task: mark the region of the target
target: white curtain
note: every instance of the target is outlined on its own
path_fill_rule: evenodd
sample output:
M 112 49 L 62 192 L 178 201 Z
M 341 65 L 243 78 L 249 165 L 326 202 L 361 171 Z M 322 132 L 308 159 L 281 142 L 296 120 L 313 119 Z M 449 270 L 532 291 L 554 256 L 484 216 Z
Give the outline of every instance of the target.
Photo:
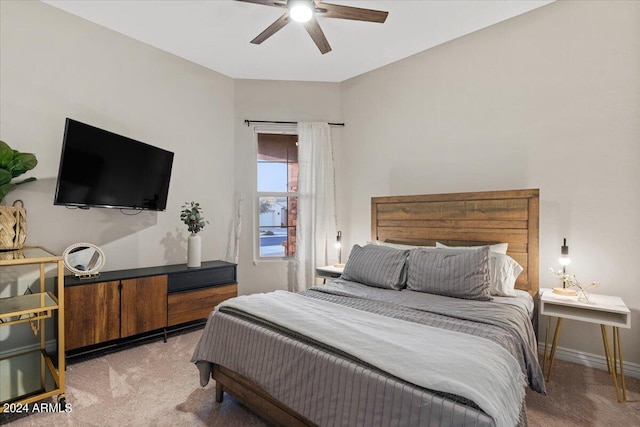
M 298 123 L 298 196 L 296 242 L 296 255 L 292 291 L 302 291 L 313 285 L 316 266 L 323 266 L 335 263 L 337 258 L 335 245 L 336 235 L 335 190 L 335 183 L 331 132 L 328 123 Z
M 233 209 L 226 253 L 225 261 L 238 264 L 239 252 L 239 243 L 241 232 L 242 218 L 241 205 L 243 200 L 239 192 L 234 193 Z

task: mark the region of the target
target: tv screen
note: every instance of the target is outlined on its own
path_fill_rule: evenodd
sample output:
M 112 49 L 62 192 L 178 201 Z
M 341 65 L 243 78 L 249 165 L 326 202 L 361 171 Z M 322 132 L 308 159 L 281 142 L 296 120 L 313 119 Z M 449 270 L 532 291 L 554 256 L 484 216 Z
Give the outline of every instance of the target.
M 66 122 L 54 204 L 81 207 L 99 207 L 154 210 L 165 211 L 174 153 L 68 118 Z

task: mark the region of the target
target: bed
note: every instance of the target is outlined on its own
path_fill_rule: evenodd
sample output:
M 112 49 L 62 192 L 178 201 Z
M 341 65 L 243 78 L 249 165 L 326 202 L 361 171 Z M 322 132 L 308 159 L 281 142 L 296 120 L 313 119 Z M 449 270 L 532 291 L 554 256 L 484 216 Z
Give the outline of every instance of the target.
M 265 419 L 277 425 L 394 425 L 487 426 L 526 425 L 525 386 L 545 394 L 544 383 L 538 363 L 534 327 L 537 322 L 539 193 L 536 189 L 427 195 L 374 197 L 371 202 L 371 240 L 377 244 L 354 248 L 341 279 L 299 294 L 280 292 L 253 295 L 228 301 L 211 314 L 192 360 L 199 368 L 201 385 L 214 378 L 218 403 L 226 391 Z M 490 245 L 508 243 L 506 255 L 523 267 L 510 297 L 493 296 L 485 299 L 486 288 L 475 298 L 443 296 L 416 287 L 419 261 L 440 257 L 453 260 L 480 260 L 487 266 Z M 400 272 L 404 281 L 413 281 L 414 287 L 401 290 L 363 283 L 372 269 L 356 268 L 360 253 L 383 253 L 386 260 L 404 254 L 408 266 Z M 420 246 L 453 246 L 457 249 L 434 251 Z M 389 268 L 396 274 L 396 261 Z

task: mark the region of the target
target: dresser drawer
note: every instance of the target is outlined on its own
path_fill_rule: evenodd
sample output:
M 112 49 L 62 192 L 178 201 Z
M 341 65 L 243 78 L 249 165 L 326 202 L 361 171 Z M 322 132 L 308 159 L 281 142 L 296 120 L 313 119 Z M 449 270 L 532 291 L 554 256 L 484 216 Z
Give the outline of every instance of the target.
M 206 319 L 216 306 L 223 301 L 233 297 L 237 296 L 237 284 L 231 284 L 171 294 L 168 297 L 168 326 L 172 326 L 200 319 Z
M 236 265 L 230 265 L 221 267 L 208 269 L 200 269 L 176 273 L 169 275 L 168 290 L 169 293 L 181 292 L 191 290 L 199 289 L 222 284 L 230 284 L 236 282 Z

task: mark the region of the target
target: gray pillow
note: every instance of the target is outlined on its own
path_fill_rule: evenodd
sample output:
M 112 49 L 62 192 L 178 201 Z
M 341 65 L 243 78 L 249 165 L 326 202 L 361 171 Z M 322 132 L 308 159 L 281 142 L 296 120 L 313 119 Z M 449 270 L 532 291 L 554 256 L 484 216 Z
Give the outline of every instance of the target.
M 490 290 L 489 247 L 485 246 L 479 249 L 466 251 L 442 249 L 414 249 L 410 251 L 407 262 L 407 288 L 411 290 L 459 298 L 479 300 L 491 300 Z
M 363 247 L 358 245 L 354 245 L 351 251 L 343 272 L 341 277 L 346 280 L 358 282 L 366 285 L 383 288 L 399 290 L 406 286 L 406 279 L 405 264 L 409 251 L 392 248 L 384 246 L 372 245 L 367 245 Z

